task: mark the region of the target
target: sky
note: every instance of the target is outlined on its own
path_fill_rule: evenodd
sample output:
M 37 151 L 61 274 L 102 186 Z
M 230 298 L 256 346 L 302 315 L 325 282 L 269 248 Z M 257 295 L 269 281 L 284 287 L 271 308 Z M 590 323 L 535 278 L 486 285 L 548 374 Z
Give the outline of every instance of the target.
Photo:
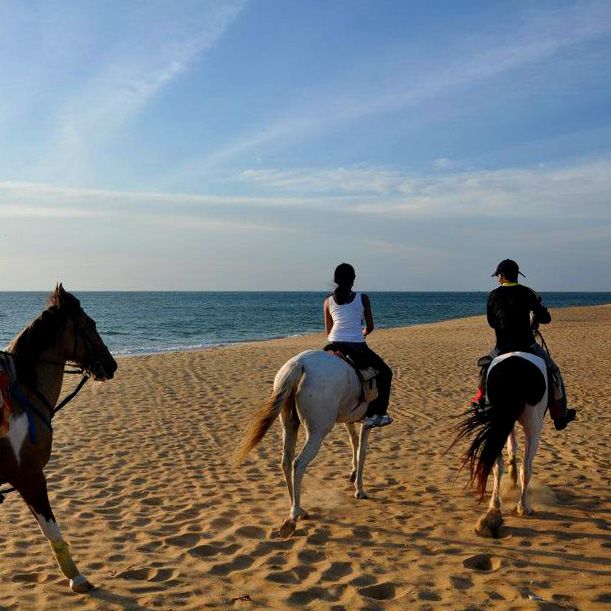
M 360 290 L 488 290 L 495 285 L 490 276 L 499 260 L 513 257 L 538 291 L 611 291 L 611 3 L 607 0 L 472 1 L 334 0 L 254 0 L 40 1 L 0 0 L 0 290 L 48 290 L 59 280 L 70 290 L 328 290 L 335 265 L 346 260 L 355 266 Z

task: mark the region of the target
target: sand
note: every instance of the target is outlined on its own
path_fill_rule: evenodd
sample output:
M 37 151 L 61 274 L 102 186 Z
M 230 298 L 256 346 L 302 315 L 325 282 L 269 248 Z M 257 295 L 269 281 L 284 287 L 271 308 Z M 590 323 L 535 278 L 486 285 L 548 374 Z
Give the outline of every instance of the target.
M 387 358 L 396 372 L 390 411 L 396 423 L 372 434 L 364 481 L 370 499 L 357 501 L 351 496 L 349 440 L 343 427 L 335 427 L 304 478 L 303 505 L 312 514 L 287 541 L 271 536 L 288 512 L 288 499 L 280 468 L 280 428 L 277 422 L 241 469 L 229 461 L 251 412 L 268 396 L 275 373 L 284 361 L 301 350 L 323 345 L 322 335 L 247 344 L 193 352 L 122 358 L 114 381 L 86 386 L 77 399 L 56 418 L 54 454 L 46 470 L 53 508 L 80 569 L 98 588 L 88 596 L 73 594 L 53 561 L 46 542 L 21 499 L 11 494 L 0 509 L 0 608 L 39 609 L 253 609 L 257 608 L 402 609 L 485 609 L 490 608 L 591 609 L 609 607 L 611 600 L 610 472 L 611 306 L 555 310 L 545 337 L 565 375 L 571 402 L 579 411 L 578 421 L 560 433 L 547 421 L 535 465 L 533 488 L 534 516 L 522 519 L 512 513 L 517 497 L 505 477 L 505 525 L 500 540 L 481 539 L 472 530 L 483 508 L 464 487 L 465 475 L 456 478 L 458 451 L 443 455 L 453 435 L 453 417 L 464 408 L 477 380 L 474 360 L 492 346 L 492 333 L 482 317 L 374 332 L 369 344 Z

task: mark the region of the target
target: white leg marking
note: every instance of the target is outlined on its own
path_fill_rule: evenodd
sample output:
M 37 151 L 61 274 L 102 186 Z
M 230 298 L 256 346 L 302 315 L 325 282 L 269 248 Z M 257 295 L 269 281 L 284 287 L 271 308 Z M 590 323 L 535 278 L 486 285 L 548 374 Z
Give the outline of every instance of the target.
M 355 498 L 360 499 L 368 498 L 364 490 L 363 485 L 363 474 L 366 455 L 368 435 L 370 431 L 361 425 L 359 440 L 357 467 L 357 473 L 355 483 Z
M 51 541 L 54 541 L 62 538 L 61 532 L 59 527 L 57 523 L 53 520 L 48 520 L 41 515 L 36 512 L 34 512 L 35 517 L 38 522 L 40 526 L 41 530 L 46 538 Z

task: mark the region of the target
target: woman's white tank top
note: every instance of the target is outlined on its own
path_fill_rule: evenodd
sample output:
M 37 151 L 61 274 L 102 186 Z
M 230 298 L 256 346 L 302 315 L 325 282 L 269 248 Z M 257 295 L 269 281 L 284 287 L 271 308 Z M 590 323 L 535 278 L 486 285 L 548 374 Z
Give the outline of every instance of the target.
M 332 295 L 328 299 L 328 308 L 334 324 L 328 336 L 329 342 L 343 342 L 360 343 L 365 341 L 362 331 L 362 324 L 364 313 L 364 309 L 360 292 L 357 292 L 352 302 L 340 305 L 337 304 Z

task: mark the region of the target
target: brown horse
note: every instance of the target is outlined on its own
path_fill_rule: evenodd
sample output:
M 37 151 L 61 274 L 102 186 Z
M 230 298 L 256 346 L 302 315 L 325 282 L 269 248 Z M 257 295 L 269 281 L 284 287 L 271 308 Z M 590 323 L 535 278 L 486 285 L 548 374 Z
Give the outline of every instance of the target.
M 77 569 L 51 509 L 43 470 L 49 459 L 52 447 L 52 432 L 51 421 L 61 390 L 66 362 L 74 363 L 96 380 L 104 381 L 113 377 L 117 364 L 98 334 L 95 323 L 82 309 L 79 300 L 69 293 L 59 284 L 51 295 L 47 309 L 11 342 L 3 359 L 13 381 L 10 394 L 11 412 L 4 426 L 9 428 L 0 438 L 0 484 L 7 483 L 18 491 L 36 518 L 44 535 L 49 541 L 54 555 L 63 573 L 70 581 L 71 590 L 85 593 L 93 587 Z

